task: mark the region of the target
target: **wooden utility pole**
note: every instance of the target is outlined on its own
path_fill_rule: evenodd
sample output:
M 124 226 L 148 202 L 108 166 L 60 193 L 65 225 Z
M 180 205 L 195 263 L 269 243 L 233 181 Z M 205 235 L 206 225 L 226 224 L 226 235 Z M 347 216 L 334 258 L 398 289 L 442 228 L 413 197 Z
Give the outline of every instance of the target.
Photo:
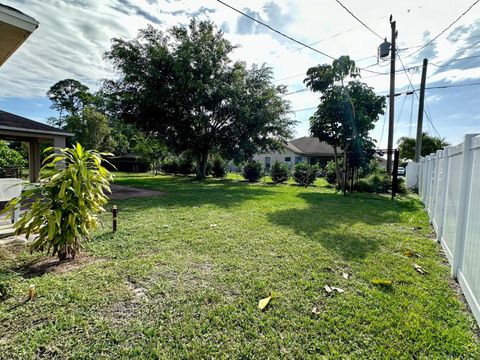
M 387 173 L 390 175 L 392 172 L 392 163 L 393 147 L 394 125 L 394 114 L 395 92 L 395 71 L 396 49 L 396 38 L 397 34 L 396 29 L 396 21 L 392 21 L 392 17 L 390 17 L 391 31 L 391 48 L 390 55 L 391 53 L 390 76 L 390 85 L 389 108 L 389 122 L 387 154 Z
M 419 102 L 419 110 L 418 115 L 417 130 L 415 146 L 415 156 L 414 160 L 417 164 L 420 161 L 422 144 L 423 121 L 424 107 L 424 101 L 426 81 L 426 76 L 428 63 L 428 59 L 424 57 L 423 63 L 421 81 L 420 93 Z

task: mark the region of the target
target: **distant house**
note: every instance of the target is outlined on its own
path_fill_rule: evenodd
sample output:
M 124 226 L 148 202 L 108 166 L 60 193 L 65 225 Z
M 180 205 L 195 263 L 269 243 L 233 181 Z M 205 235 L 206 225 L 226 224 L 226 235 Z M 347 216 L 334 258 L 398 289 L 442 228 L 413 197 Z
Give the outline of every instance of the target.
M 312 137 L 303 137 L 292 140 L 287 143 L 282 151 L 266 153 L 255 154 L 253 159 L 262 163 L 266 169 L 270 169 L 271 165 L 277 161 L 282 162 L 288 165 L 290 169 L 294 169 L 295 165 L 300 162 L 305 162 L 311 164 L 319 164 L 322 168 L 326 166 L 327 162 L 334 159 L 334 152 L 332 146 L 319 141 L 318 138 Z M 338 150 L 340 155 L 341 150 Z

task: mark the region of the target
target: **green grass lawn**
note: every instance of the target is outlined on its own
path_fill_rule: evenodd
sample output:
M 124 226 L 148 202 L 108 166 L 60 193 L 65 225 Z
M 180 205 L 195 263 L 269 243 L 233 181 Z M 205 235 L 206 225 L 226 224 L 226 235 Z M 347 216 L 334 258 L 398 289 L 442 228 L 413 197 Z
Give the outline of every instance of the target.
M 83 257 L 42 274 L 43 256 L 13 249 L 6 249 L 16 258 L 0 257 L 1 281 L 10 285 L 10 297 L 0 303 L 0 358 L 92 359 L 217 358 L 304 358 L 441 359 L 450 358 L 479 359 L 480 351 L 476 325 L 450 279 L 449 270 L 438 244 L 433 239 L 426 215 L 415 195 L 392 200 L 385 197 L 360 195 L 345 198 L 320 182 L 307 189 L 289 185 L 247 184 L 234 179 L 196 182 L 191 178 L 123 174 L 116 177 L 116 183 L 165 191 L 165 196 L 117 201 L 119 209 L 119 231 L 112 235 L 109 214 L 103 215 L 104 224 L 86 246 Z M 277 295 L 263 313 L 257 307 L 258 301 L 272 292 Z M 32 302 L 24 301 L 30 284 L 36 284 L 37 296 Z M 370 284 L 373 279 L 392 280 L 393 287 L 383 288 Z M 324 289 L 325 284 L 343 289 L 343 293 L 328 294 Z M 429 273 L 424 276 L 415 271 L 413 263 L 421 265 Z M 404 256 L 407 250 L 422 255 L 415 259 Z M 348 280 L 341 276 L 343 272 L 350 274 Z

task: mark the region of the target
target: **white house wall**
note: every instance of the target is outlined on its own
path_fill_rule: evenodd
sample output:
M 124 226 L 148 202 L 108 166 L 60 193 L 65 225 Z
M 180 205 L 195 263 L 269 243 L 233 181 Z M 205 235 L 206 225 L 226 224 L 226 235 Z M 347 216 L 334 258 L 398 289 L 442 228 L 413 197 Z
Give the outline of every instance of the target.
M 307 161 L 307 157 L 306 156 L 302 156 L 288 149 L 286 149 L 282 152 L 277 152 L 267 153 L 255 154 L 253 158 L 253 160 L 261 162 L 264 167 L 265 165 L 265 158 L 270 156 L 271 160 L 271 165 L 273 165 L 276 161 L 280 162 L 285 163 L 285 157 L 290 157 L 291 161 L 291 162 L 287 164 L 290 165 L 292 169 L 293 168 L 294 168 L 295 161 L 295 157 L 302 157 L 301 161 Z

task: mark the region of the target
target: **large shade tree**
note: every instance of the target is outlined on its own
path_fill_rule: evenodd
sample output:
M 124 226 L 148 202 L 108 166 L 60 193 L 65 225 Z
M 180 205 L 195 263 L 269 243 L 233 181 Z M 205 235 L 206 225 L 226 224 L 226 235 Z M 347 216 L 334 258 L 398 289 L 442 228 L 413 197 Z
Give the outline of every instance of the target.
M 437 151 L 445 147 L 450 145 L 446 140 L 441 138 L 428 135 L 426 132 L 423 132 L 421 146 L 422 144 L 421 156 L 426 156 Z M 416 139 L 412 137 L 403 136 L 398 140 L 398 144 L 399 154 L 400 158 L 407 160 L 414 160 L 415 154 Z
M 384 113 L 385 97 L 376 95 L 372 88 L 361 82 L 354 79 L 360 75 L 354 62 L 347 56 L 342 56 L 331 64 L 318 65 L 307 70 L 307 77 L 304 81 L 307 87 L 313 91 L 320 93 L 320 102 L 315 113 L 310 119 L 310 132 L 321 141 L 333 146 L 336 168 L 336 172 L 339 185 L 343 187 L 343 176 L 341 176 L 341 165 L 337 160 L 340 150 L 349 156 L 343 156 L 343 172 L 347 171 L 347 159 L 349 167 L 359 167 L 366 163 L 374 154 L 374 141 L 369 134 L 380 115 Z M 353 79 L 347 83 L 346 79 Z
M 272 70 L 265 66 L 254 66 L 248 69 L 245 63 L 231 61 L 232 52 L 235 48 L 212 23 L 207 21 L 197 22 L 193 20 L 188 27 L 173 27 L 166 34 L 151 27 L 140 31 L 138 37 L 130 41 L 115 38 L 111 49 L 105 57 L 112 61 L 118 75 L 118 79 L 105 82 L 104 91 L 116 100 L 116 111 L 119 117 L 163 141 L 171 151 L 179 153 L 189 151 L 195 155 L 197 178 L 205 177 L 208 157 L 214 152 L 229 158 L 240 157 L 249 159 L 256 151 L 278 149 L 291 135 L 291 129 L 294 122 L 289 116 L 289 104 L 282 96 L 286 91 L 285 86 L 275 86 L 272 82 Z

